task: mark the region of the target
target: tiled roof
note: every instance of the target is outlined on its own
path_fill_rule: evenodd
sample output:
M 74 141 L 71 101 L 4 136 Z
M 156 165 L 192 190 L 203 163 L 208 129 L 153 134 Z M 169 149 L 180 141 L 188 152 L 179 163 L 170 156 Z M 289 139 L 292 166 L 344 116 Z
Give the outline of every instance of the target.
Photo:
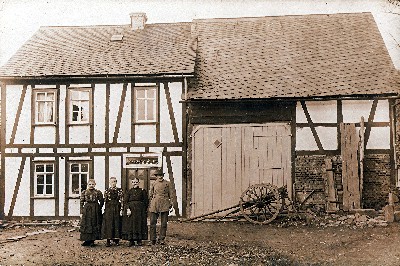
M 224 99 L 301 97 L 399 93 L 400 86 L 390 81 L 395 70 L 373 17 L 370 13 L 314 15 L 269 17 L 232 19 L 194 20 L 191 33 L 198 36 L 198 44 L 194 80 L 189 86 L 188 99 Z
M 0 67 L 0 77 L 26 77 L 35 76 L 39 77 L 62 76 L 125 75 L 189 74 L 194 72 L 195 53 L 192 46 L 191 29 L 190 23 L 172 23 L 170 24 L 147 24 L 143 30 L 132 31 L 130 25 L 113 26 L 63 27 L 41 27 L 17 52 L 4 66 Z M 111 41 L 112 35 L 123 35 L 122 41 Z

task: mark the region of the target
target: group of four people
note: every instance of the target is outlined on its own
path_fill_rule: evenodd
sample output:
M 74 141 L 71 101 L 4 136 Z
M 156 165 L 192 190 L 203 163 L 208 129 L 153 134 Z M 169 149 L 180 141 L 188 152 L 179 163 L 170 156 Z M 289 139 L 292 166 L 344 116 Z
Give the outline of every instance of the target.
M 170 183 L 163 178 L 164 174 L 161 169 L 154 172 L 157 179 L 151 186 L 148 197 L 146 190 L 139 187 L 139 178 L 132 179 L 132 187 L 128 192 L 124 194 L 121 188 L 117 188 L 117 180 L 114 176 L 110 178 L 110 187 L 105 190 L 104 197 L 101 191 L 94 188 L 96 184 L 94 178 L 88 181 L 87 189 L 81 192 L 80 203 L 81 210 L 80 239 L 83 241 L 82 246 L 93 246 L 95 240 L 102 239 L 107 239 L 106 246 L 110 246 L 112 241 L 118 246 L 120 239 L 129 240 L 129 246 L 142 245 L 142 240 L 148 240 L 147 214 L 150 213 L 150 236 L 151 244 L 165 244 L 165 241 L 169 211 L 172 207 L 171 201 L 173 192 L 171 189 Z M 158 239 L 157 240 L 156 227 L 157 222 L 159 215 L 161 218 L 161 225 Z M 105 202 L 104 214 L 102 214 L 102 208 Z

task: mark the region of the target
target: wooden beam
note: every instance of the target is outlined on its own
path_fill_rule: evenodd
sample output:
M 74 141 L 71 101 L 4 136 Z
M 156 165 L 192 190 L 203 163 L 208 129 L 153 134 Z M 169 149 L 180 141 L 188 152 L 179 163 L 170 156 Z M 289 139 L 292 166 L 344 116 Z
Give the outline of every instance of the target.
M 136 115 L 135 108 L 135 84 L 133 83 L 131 83 L 131 143 L 135 143 L 135 121 L 136 123 L 135 116 Z
M 1 108 L 0 113 L 1 120 L 0 129 L 0 153 L 1 157 L 0 172 L 1 170 L 0 179 L 0 220 L 3 220 L 5 217 L 4 208 L 5 210 L 5 156 L 4 156 L 6 140 L 6 92 L 7 88 L 5 83 L 1 83 L 0 86 L 1 101 L 0 104 Z
M 369 140 L 369 138 L 371 130 L 371 123 L 373 122 L 376 111 L 377 106 L 378 102 L 378 100 L 376 99 L 374 99 L 372 105 L 368 119 L 368 122 L 366 123 L 365 134 L 365 139 L 364 137 L 365 142 L 364 143 L 365 147 L 366 147 Z
M 105 143 L 109 143 L 109 137 L 110 119 L 109 113 L 110 111 L 110 83 L 107 83 L 106 86 L 106 97 L 105 120 Z
M 89 115 L 90 125 L 90 144 L 93 145 L 94 143 L 94 127 L 95 123 L 94 116 L 94 98 L 95 88 L 95 84 L 91 84 L 90 101 L 89 100 L 90 105 L 89 109 L 90 111 Z
M 175 117 L 174 115 L 172 103 L 170 93 L 168 82 L 165 82 L 164 85 L 165 94 L 168 107 L 169 115 L 173 133 L 175 142 L 178 143 L 179 141 L 178 133 L 176 123 Z
M 342 122 L 343 124 L 343 111 L 342 100 L 338 100 L 337 103 L 337 135 L 338 151 L 342 150 L 341 149 L 341 128 L 340 126 Z
M 187 136 L 187 130 L 188 124 L 186 112 L 187 106 L 186 102 L 183 102 L 181 106 L 182 106 L 182 142 L 183 140 L 182 147 L 182 201 L 182 215 L 183 217 L 187 217 L 188 188 L 187 159 L 187 152 L 188 144 L 187 140 L 189 136 Z M 182 94 L 185 94 L 186 90 L 186 78 L 184 83 L 183 81 L 182 84 Z
M 32 161 L 34 157 L 30 157 L 30 182 L 29 180 L 30 186 L 30 216 L 33 217 L 34 215 L 34 177 L 35 167 Z
M 313 135 L 317 145 L 318 148 L 322 153 L 323 149 L 323 148 L 315 127 L 312 121 L 306 105 L 305 101 L 300 101 L 301 104 L 304 112 L 306 116 L 308 123 Z
M 59 157 L 56 157 L 55 163 L 54 168 L 55 166 L 54 173 L 54 187 L 55 205 L 55 215 L 56 217 L 59 216 L 59 201 L 60 203 L 59 178 L 60 177 L 59 170 L 60 166 L 59 165 Z
M 156 122 L 157 120 L 156 129 L 156 143 L 160 143 L 160 110 L 160 83 L 157 83 L 157 88 L 156 95 L 157 93 L 156 108 L 156 113 L 157 117 Z
M 66 84 L 66 92 L 64 102 L 65 102 L 65 106 L 64 110 L 65 114 L 65 144 L 69 144 L 69 126 L 70 128 L 69 118 L 70 116 L 68 112 L 69 112 L 69 88 L 70 84 Z
M 31 124 L 30 129 L 31 127 L 30 137 L 30 141 L 29 143 L 33 145 L 34 144 L 35 128 L 35 114 L 36 110 L 35 99 L 34 85 L 31 85 Z
M 166 156 L 166 161 L 167 167 L 170 183 L 172 185 L 172 189 L 174 193 L 173 198 L 173 205 L 175 212 L 176 216 L 180 216 L 179 212 L 179 208 L 176 193 L 175 182 L 173 174 L 172 165 L 171 161 L 170 156 Z
M 66 156 L 64 161 L 65 177 L 64 183 L 65 187 L 64 200 L 64 216 L 67 217 L 69 213 L 69 179 L 70 171 L 68 162 L 69 158 Z
M 117 143 L 122 117 L 125 101 L 127 89 L 127 83 L 124 83 L 120 100 L 120 103 L 118 112 L 117 119 L 115 127 L 113 139 L 113 143 Z
M 15 119 L 11 135 L 9 143 L 12 144 L 14 143 L 15 139 L 16 133 L 18 126 L 20 118 L 23 105 L 23 103 L 25 99 L 27 89 L 27 85 L 24 85 L 22 91 L 19 101 L 19 102 Z
M 20 185 L 24 169 L 26 161 L 26 157 L 23 157 L 22 156 L 20 165 L 16 182 L 14 189 L 14 191 L 11 202 L 8 214 L 8 217 L 10 217 L 14 214 L 13 213 L 15 207 L 15 204 L 19 190 Z

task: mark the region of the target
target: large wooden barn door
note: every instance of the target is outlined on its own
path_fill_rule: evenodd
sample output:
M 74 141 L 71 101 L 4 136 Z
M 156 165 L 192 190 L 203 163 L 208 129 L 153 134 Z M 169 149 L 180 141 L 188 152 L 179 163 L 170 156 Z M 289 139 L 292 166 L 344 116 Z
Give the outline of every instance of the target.
M 242 192 L 251 185 L 261 183 L 270 183 L 280 187 L 287 184 L 290 196 L 292 192 L 291 163 L 291 136 L 290 125 L 285 123 L 270 123 L 268 124 L 248 124 L 208 126 L 199 126 L 195 128 L 193 135 L 193 162 L 192 207 L 191 217 L 223 209 L 238 204 Z

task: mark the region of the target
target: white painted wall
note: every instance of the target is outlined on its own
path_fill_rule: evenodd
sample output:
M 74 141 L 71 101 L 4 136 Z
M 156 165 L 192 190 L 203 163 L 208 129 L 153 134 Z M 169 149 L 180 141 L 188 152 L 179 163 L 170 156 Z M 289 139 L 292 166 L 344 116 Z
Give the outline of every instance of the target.
M 309 114 L 313 123 L 337 123 L 337 106 L 336 101 L 307 101 L 306 103 Z M 364 117 L 364 121 L 367 122 L 369 117 L 373 101 L 371 100 L 343 100 L 342 103 L 343 123 L 360 123 L 362 115 Z M 367 149 L 390 149 L 390 127 L 378 128 L 372 126 L 370 137 L 367 144 Z M 318 150 L 318 148 L 310 128 L 306 127 L 302 128 L 296 128 L 296 150 Z M 337 149 L 337 127 L 315 127 L 322 145 L 325 150 L 333 150 Z M 389 122 L 389 104 L 388 100 L 379 100 L 377 106 L 373 122 Z M 298 101 L 296 109 L 296 123 L 307 123 L 307 119 L 300 103 Z
M 55 214 L 55 200 L 53 199 L 35 199 L 34 202 L 34 215 L 37 216 L 54 216 Z
M 106 85 L 104 84 L 96 84 L 95 89 L 93 100 L 94 102 L 94 143 L 105 143 L 105 129 L 106 97 Z

